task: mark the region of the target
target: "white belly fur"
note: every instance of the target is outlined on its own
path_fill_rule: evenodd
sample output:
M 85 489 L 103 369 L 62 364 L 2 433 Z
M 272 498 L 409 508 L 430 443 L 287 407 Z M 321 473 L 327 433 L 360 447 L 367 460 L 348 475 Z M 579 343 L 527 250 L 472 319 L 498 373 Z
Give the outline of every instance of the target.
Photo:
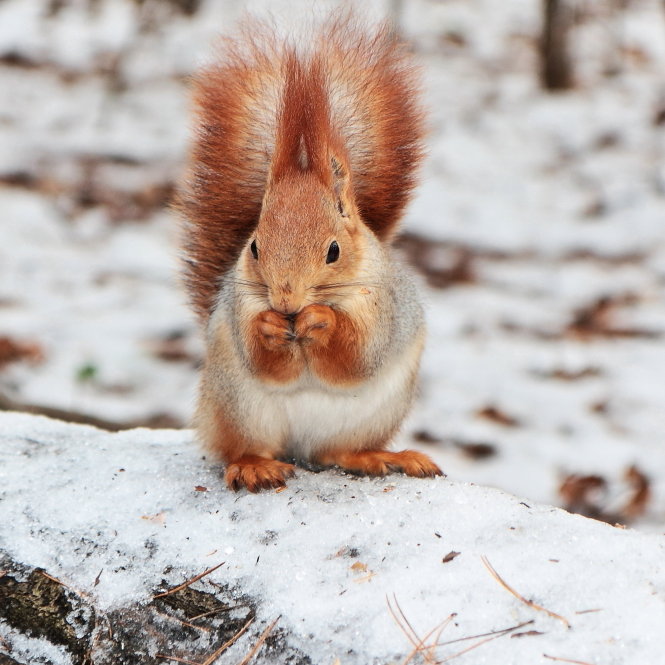
M 311 377 L 300 380 L 296 385 L 280 388 L 265 385 L 255 380 L 245 387 L 241 408 L 245 413 L 245 422 L 253 423 L 253 434 L 268 444 L 286 446 L 285 453 L 304 460 L 335 442 L 343 443 L 345 437 L 356 441 L 360 438 L 370 439 L 392 429 L 401 421 L 410 405 L 413 377 L 418 365 L 422 343 L 417 339 L 404 354 L 383 367 L 368 381 L 349 388 L 332 388 Z

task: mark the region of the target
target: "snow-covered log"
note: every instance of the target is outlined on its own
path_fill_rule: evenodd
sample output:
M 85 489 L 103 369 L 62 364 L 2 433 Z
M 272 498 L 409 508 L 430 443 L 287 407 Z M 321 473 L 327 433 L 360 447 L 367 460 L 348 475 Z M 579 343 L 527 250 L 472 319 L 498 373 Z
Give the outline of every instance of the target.
M 396 476 L 380 479 L 357 478 L 332 469 L 318 473 L 303 469 L 285 490 L 254 495 L 229 492 L 221 483 L 221 468 L 202 454 L 188 431 L 136 430 L 115 434 L 32 416 L 6 413 L 0 415 L 0 664 L 11 664 L 234 663 L 265 663 L 366 665 L 406 662 L 414 648 L 420 651 L 411 662 L 440 662 L 465 650 L 454 662 L 526 664 L 560 662 L 653 664 L 662 660 L 662 629 L 665 624 L 665 537 L 616 528 L 486 488 L 449 479 L 419 480 Z

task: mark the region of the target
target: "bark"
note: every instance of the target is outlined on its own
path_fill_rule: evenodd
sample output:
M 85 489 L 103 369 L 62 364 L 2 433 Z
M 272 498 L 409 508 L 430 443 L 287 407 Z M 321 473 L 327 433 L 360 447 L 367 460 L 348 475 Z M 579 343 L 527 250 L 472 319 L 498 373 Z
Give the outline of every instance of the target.
M 187 587 L 177 592 L 139 604 L 106 613 L 95 606 L 94 597 L 69 588 L 40 569 L 23 566 L 0 552 L 0 570 L 6 573 L 0 577 L 0 665 L 31 665 L 33 661 L 21 656 L 18 648 L 12 647 L 12 635 L 18 633 L 25 637 L 42 639 L 64 652 L 63 660 L 53 664 L 92 665 L 165 665 L 169 655 L 201 664 L 234 635 L 256 614 L 257 604 L 237 590 L 221 586 L 214 595 Z M 274 630 L 251 662 L 296 665 L 311 665 L 310 659 L 289 644 L 288 636 L 284 631 Z M 265 626 L 257 619 L 247 632 L 247 642 L 242 648 L 249 650 L 248 645 L 254 645 Z

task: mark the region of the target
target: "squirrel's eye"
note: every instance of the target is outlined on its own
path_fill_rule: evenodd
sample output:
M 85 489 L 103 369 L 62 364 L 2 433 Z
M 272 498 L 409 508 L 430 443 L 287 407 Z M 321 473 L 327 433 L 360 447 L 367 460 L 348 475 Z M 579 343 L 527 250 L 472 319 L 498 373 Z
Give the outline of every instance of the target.
M 252 254 L 255 259 L 258 259 L 258 251 L 256 243 L 256 240 L 253 240 L 250 246 L 250 249 Z
M 333 241 L 330 246 L 328 252 L 326 259 L 326 263 L 329 264 L 334 262 L 338 260 L 340 252 L 339 244 L 335 241 Z

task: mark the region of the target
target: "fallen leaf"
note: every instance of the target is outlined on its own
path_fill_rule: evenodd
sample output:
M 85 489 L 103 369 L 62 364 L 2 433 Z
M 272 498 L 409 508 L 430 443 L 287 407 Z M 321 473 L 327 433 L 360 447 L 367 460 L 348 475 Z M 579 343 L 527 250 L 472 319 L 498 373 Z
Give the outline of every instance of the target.
M 362 563 L 358 561 L 353 564 L 350 568 L 356 572 L 367 572 L 368 569 L 366 564 Z
M 22 342 L 3 335 L 0 339 L 0 368 L 10 363 L 25 360 L 35 364 L 44 361 L 44 354 L 42 348 L 37 344 L 33 342 Z
M 442 562 L 442 563 L 446 563 L 451 561 L 455 558 L 460 555 L 460 552 L 452 551 L 451 551 L 443 557 Z
M 633 519 L 643 514 L 646 510 L 647 504 L 651 496 L 650 482 L 647 476 L 634 465 L 627 469 L 625 475 L 625 479 L 632 487 L 633 493 L 627 504 L 620 512 L 628 518 Z
M 426 430 L 418 430 L 412 434 L 414 440 L 423 443 L 427 443 L 431 444 L 435 443 L 439 443 L 443 440 L 439 437 Z
M 515 418 L 507 414 L 494 405 L 489 405 L 475 412 L 477 416 L 507 427 L 515 427 L 520 425 L 519 421 Z
M 496 455 L 496 449 L 494 445 L 482 442 L 456 442 L 457 447 L 462 451 L 464 455 L 472 459 L 484 459 Z
M 208 488 L 204 486 L 198 485 L 193 489 L 198 492 L 207 492 L 208 490 Z

